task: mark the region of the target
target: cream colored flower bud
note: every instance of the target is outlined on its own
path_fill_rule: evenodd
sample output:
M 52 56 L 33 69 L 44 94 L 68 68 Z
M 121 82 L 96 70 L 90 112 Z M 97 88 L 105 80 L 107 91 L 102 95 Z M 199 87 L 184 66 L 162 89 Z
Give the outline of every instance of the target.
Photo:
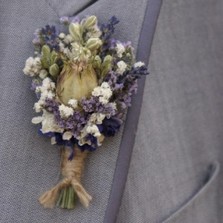
M 96 16 L 92 15 L 94 16 L 91 16 L 85 19 L 83 23 L 83 27 L 87 29 L 93 27 L 96 23 L 97 25 L 97 20 Z
M 80 42 L 82 39 L 82 33 L 80 24 L 76 23 L 71 23 L 69 26 L 69 32 L 71 36 L 72 36 L 74 40 Z
M 105 64 L 110 63 L 111 63 L 113 58 L 111 57 L 113 56 L 108 55 L 106 56 L 105 57 L 103 63 L 107 63 Z
M 102 41 L 98 38 L 92 38 L 88 39 L 88 40 L 86 44 L 86 47 L 92 51 L 96 50 L 102 45 Z

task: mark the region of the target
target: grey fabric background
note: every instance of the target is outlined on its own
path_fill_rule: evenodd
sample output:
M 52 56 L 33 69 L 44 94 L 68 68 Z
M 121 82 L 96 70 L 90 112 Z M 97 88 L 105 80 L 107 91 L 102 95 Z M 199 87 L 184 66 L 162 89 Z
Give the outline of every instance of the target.
M 150 75 L 147 79 L 144 93 L 144 97 L 141 114 L 126 187 L 117 223 L 158 223 L 162 222 L 169 223 L 223 223 L 222 207 L 223 195 L 223 174 L 219 167 L 223 160 L 223 46 L 223 1 L 219 0 L 210 1 L 206 0 L 173 0 L 163 2 L 154 39 L 150 61 Z
M 26 59 L 33 54 L 33 48 L 31 42 L 34 30 L 47 24 L 46 23 L 58 25 L 58 15 L 72 15 L 85 7 L 90 1 L 78 1 L 74 0 L 70 1 L 66 0 L 62 1 L 50 0 L 29 1 L 25 0 L 19 1 L 14 0 L 6 1 L 0 0 L 0 36 L 1 58 L 0 65 L 1 69 L 0 82 L 0 95 L 1 99 L 0 122 L 0 174 L 1 178 L 0 185 L 0 222 L 6 223 L 19 222 L 36 222 L 40 223 L 73 222 L 93 222 L 91 223 L 103 222 L 105 212 L 111 188 L 122 132 L 114 138 L 106 141 L 103 147 L 96 152 L 91 154 L 87 162 L 83 183 L 88 192 L 93 196 L 93 201 L 88 210 L 86 210 L 80 205 L 73 211 L 66 211 L 58 209 L 46 210 L 41 207 L 37 200 L 40 195 L 58 182 L 59 178 L 59 166 L 60 162 L 59 149 L 50 145 L 49 140 L 37 135 L 37 126 L 31 125 L 31 119 L 35 115 L 32 108 L 35 101 L 35 96 L 30 90 L 30 79 L 21 73 Z M 116 36 L 122 41 L 131 40 L 136 49 L 142 24 L 146 4 L 148 0 L 133 1 L 135 0 L 128 1 L 127 6 L 125 1 L 109 1 L 101 0 L 92 5 L 81 13 L 83 15 L 96 14 L 101 21 L 108 20 L 112 15 L 116 15 L 121 21 L 120 25 L 117 28 Z
M 223 57 L 223 2 L 219 0 L 186 0 L 171 0 L 163 3 L 154 41 L 150 62 L 150 76 L 147 78 L 141 115 L 127 183 L 117 223 L 223 223 L 222 209 L 223 205 L 223 174 L 221 170 L 223 142 L 223 93 L 222 61 Z M 102 149 L 90 155 L 86 168 L 84 182 L 85 187 L 94 197 L 93 203 L 87 211 L 79 205 L 73 212 L 63 211 L 58 209 L 50 210 L 45 210 L 39 205 L 37 198 L 41 193 L 57 183 L 59 179 L 59 150 L 51 146 L 48 140 L 38 136 L 36 127 L 31 124 L 30 120 L 34 115 L 32 108 L 35 97 L 29 89 L 30 80 L 21 74 L 25 59 L 32 53 L 32 34 L 35 28 L 43 26 L 47 22 L 51 24 L 57 24 L 58 15 L 72 14 L 82 9 L 91 1 L 63 0 L 24 0 L 20 1 L 12 0 L 8 1 L 0 0 L 0 50 L 1 54 L 0 67 L 0 97 L 1 101 L 0 120 L 0 223 L 25 222 L 49 223 L 70 222 L 87 222 L 98 223 L 102 222 L 108 200 L 122 132 L 115 138 L 107 141 Z M 101 20 L 106 19 L 115 14 L 122 22 L 117 28 L 117 35 L 121 40 L 130 39 L 136 48 L 141 27 L 147 0 L 99 0 L 80 14 L 97 14 Z

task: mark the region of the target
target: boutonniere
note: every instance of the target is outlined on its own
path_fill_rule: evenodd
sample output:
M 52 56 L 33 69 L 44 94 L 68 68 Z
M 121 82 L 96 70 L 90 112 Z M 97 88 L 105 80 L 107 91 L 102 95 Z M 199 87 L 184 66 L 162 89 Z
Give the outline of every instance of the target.
M 32 123 L 40 125 L 39 133 L 44 136 L 50 138 L 52 144 L 63 146 L 61 157 L 61 171 L 63 178 L 59 183 L 40 197 L 39 201 L 45 208 L 51 208 L 56 205 L 62 208 L 73 209 L 78 198 L 85 207 L 88 207 L 92 198 L 84 188 L 81 183 L 81 178 L 83 171 L 85 159 L 89 152 L 96 151 L 103 143 L 104 138 L 114 136 L 120 128 L 124 121 L 126 110 L 131 104 L 131 96 L 137 92 L 137 80 L 143 75 L 149 74 L 145 65 L 143 62 L 136 62 L 134 57 L 133 48 L 130 42 L 122 42 L 111 37 L 114 32 L 115 25 L 119 22 L 116 17 L 112 17 L 106 24 L 99 24 L 96 16 L 88 16 L 80 20 L 78 17 L 63 17 L 60 19 L 67 31 L 59 32 L 55 26 L 48 26 L 36 30 L 33 42 L 34 46 L 34 56 L 28 58 L 25 64 L 24 73 L 32 78 L 32 85 L 31 89 L 36 93 L 37 101 L 34 105 L 34 110 L 40 114 L 32 119 Z

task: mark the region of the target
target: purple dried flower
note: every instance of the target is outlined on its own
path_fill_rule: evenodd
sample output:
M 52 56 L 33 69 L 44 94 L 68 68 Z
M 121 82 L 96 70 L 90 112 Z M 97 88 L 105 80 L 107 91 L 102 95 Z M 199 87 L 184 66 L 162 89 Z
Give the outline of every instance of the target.
M 100 28 L 102 32 L 102 33 L 101 37 L 104 42 L 108 41 L 111 37 L 114 32 L 115 28 L 115 25 L 119 23 L 119 20 L 114 16 L 112 16 L 109 20 L 107 24 L 102 24 L 100 27 Z
M 79 23 L 80 22 L 80 18 L 77 16 L 67 17 L 69 16 L 64 16 L 60 17 L 60 22 L 65 25 L 69 25 L 71 23 Z
M 60 17 L 59 21 L 60 19 L 60 23 L 65 24 L 63 25 L 68 25 L 69 23 L 69 17 L 67 16 L 64 16 Z
M 98 97 L 91 96 L 89 99 L 82 99 L 80 102 L 81 107 L 83 108 L 86 113 L 102 113 L 106 115 L 106 117 L 110 117 L 116 115 L 117 111 L 112 103 L 104 104 L 100 103 Z
M 70 24 L 71 23 L 80 23 L 80 18 L 77 16 L 71 16 L 73 17 L 69 17 Z
M 133 48 L 132 45 L 131 41 L 128 41 L 123 43 L 124 47 L 129 48 Z
M 139 79 L 141 76 L 148 75 L 149 73 L 147 67 L 144 65 L 139 67 L 134 67 L 134 66 L 130 69 L 132 70 L 130 70 L 125 73 L 125 76 L 131 76 L 135 79 Z
M 101 57 L 104 58 L 107 54 L 111 46 L 112 47 L 114 45 L 115 41 L 114 39 L 111 39 L 111 37 L 113 34 L 115 29 L 115 25 L 119 23 L 119 20 L 114 16 L 112 16 L 108 22 L 107 24 L 101 24 L 100 27 L 101 32 L 102 30 L 101 40 L 103 41 L 103 45 L 101 51 Z
M 101 125 L 98 125 L 99 131 L 106 137 L 114 136 L 118 131 L 119 130 L 122 123 L 122 120 L 121 120 L 117 118 L 112 118 L 108 119 L 106 118 Z
M 87 123 L 89 119 L 90 116 L 91 115 L 82 111 L 74 111 L 74 114 L 66 119 L 62 118 L 60 114 L 59 108 L 60 104 L 57 102 L 53 100 L 47 99 L 45 102 L 45 108 L 49 111 L 53 113 L 54 113 L 55 119 L 55 120 L 60 127 L 65 129 L 66 130 L 72 131 L 73 135 L 75 138 L 80 135 L 81 131 Z
M 36 90 L 36 88 L 42 85 L 42 81 L 41 80 L 36 78 L 37 79 L 33 79 L 31 83 L 31 88 L 30 89 L 34 91 Z
M 57 37 L 58 33 L 55 26 L 46 25 L 44 28 L 38 29 L 34 32 L 34 38 L 33 42 L 34 46 L 40 49 L 44 44 L 47 44 L 50 48 L 58 51 L 59 50 L 58 39 Z
M 36 29 L 34 33 L 34 38 L 32 42 L 34 45 L 34 46 L 39 47 L 41 44 L 41 38 L 40 37 L 41 29 Z

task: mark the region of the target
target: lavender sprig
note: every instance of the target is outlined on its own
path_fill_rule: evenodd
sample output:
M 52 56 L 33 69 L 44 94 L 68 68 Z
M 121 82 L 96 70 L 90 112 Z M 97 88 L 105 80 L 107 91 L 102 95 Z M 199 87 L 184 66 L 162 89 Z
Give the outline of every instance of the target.
M 111 39 L 112 36 L 115 30 L 115 25 L 119 23 L 119 20 L 114 16 L 112 16 L 108 22 L 107 24 L 103 24 L 100 26 L 101 32 L 102 30 L 101 40 L 103 41 L 103 45 L 101 51 L 101 57 L 103 58 L 105 57 L 107 52 L 110 48 L 115 42 L 115 40 Z
M 58 33 L 55 26 L 46 25 L 44 28 L 38 29 L 36 30 L 34 34 L 34 38 L 33 43 L 35 47 L 39 50 L 40 50 L 43 45 L 47 44 L 50 48 L 55 50 L 57 51 L 59 50 L 58 39 Z

